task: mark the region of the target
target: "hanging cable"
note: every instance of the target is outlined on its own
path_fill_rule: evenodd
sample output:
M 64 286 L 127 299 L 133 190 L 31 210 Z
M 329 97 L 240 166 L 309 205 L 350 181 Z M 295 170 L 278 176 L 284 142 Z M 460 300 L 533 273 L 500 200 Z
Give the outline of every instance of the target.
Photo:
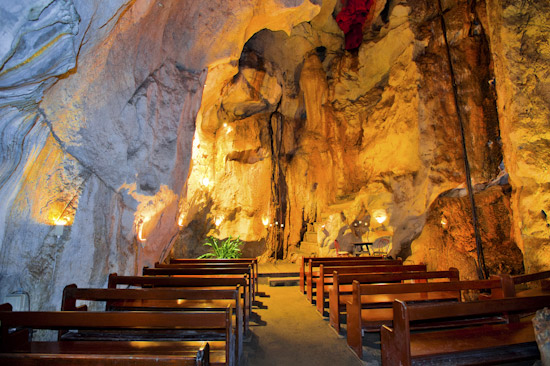
M 466 145 L 463 119 L 459 107 L 458 94 L 454 70 L 449 43 L 447 37 L 446 26 L 442 9 L 441 0 L 438 0 L 438 8 L 441 25 L 447 53 L 449 69 L 452 85 L 456 112 L 459 123 L 462 141 L 462 145 L 466 178 L 467 189 L 472 209 L 472 218 L 476 245 L 477 259 L 477 268 L 479 280 L 488 278 L 488 272 L 485 263 L 481 238 L 479 232 L 477 214 L 475 200 L 471 180 L 471 175 Z

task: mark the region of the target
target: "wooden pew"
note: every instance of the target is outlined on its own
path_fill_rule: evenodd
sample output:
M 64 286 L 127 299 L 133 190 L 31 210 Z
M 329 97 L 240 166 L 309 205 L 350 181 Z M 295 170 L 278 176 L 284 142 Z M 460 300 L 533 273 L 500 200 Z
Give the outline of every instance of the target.
M 329 292 L 329 288 L 333 282 L 333 273 L 336 271 L 341 274 L 356 274 L 379 273 L 404 272 L 421 271 L 425 272 L 427 268 L 426 264 L 410 265 L 399 265 L 371 266 L 366 265 L 346 266 L 330 266 L 326 267 L 322 263 L 319 268 L 319 275 L 316 281 L 315 291 L 316 299 L 315 303 L 318 311 L 322 314 L 325 302 Z M 313 301 L 313 288 L 311 293 L 312 303 Z M 320 291 L 321 287 L 324 291 Z M 351 287 L 348 291 L 351 292 Z
M 234 350 L 224 346 L 225 350 L 221 355 L 208 349 L 214 344 L 219 348 L 220 342 L 197 341 L 168 339 L 160 340 L 154 338 L 144 339 L 105 340 L 100 338 L 94 340 L 70 341 L 61 340 L 51 341 L 30 341 L 30 329 L 41 329 L 62 330 L 75 329 L 91 331 L 95 330 L 136 331 L 165 332 L 171 330 L 225 330 L 229 346 L 232 335 L 230 313 L 229 308 L 224 312 L 96 312 L 70 311 L 16 312 L 8 311 L 0 311 L 0 333 L 1 337 L 0 364 L 11 364 L 36 365 L 46 363 L 54 365 L 149 365 L 153 363 L 163 365 L 181 364 L 186 365 L 235 365 Z
M 500 275 L 503 279 L 510 287 L 514 289 L 514 296 L 519 297 L 533 296 L 544 295 L 550 295 L 550 271 L 544 271 L 528 274 L 511 276 L 506 274 Z M 533 282 L 539 282 L 538 286 L 527 289 L 523 288 L 522 290 L 519 285 L 523 285 Z
M 308 264 L 310 259 L 322 259 L 326 263 L 335 262 L 339 262 L 343 260 L 347 261 L 348 260 L 385 260 L 385 258 L 381 256 L 372 256 L 368 257 L 302 257 L 300 261 L 299 268 L 299 288 L 302 293 L 306 294 L 306 264 Z
M 247 263 L 252 265 L 254 273 L 254 281 L 256 285 L 256 293 L 258 290 L 258 258 L 246 258 L 224 259 L 215 259 L 207 258 L 203 259 L 183 258 L 170 258 L 169 263 L 172 264 L 178 264 L 201 263 L 210 263 L 214 264 L 223 263 Z
M 387 366 L 434 365 L 447 364 L 450 359 L 456 364 L 496 364 L 540 358 L 531 321 L 520 320 L 519 314 L 544 308 L 550 304 L 550 295 L 543 296 L 516 298 L 507 298 L 473 302 L 418 305 L 411 305 L 397 299 L 393 305 L 393 327 L 384 325 L 381 330 L 382 365 Z M 419 322 L 443 321 L 451 324 L 454 319 L 460 324 L 462 319 L 486 318 L 499 316 L 509 321 L 498 324 L 486 324 L 482 326 L 467 326 L 411 333 L 411 329 Z
M 87 305 L 77 306 L 77 301 L 84 301 L 105 302 L 105 311 L 180 311 L 184 310 L 205 311 L 217 310 L 222 311 L 229 307 L 235 310 L 235 321 L 234 328 L 236 347 L 232 347 L 236 352 L 235 357 L 238 361 L 243 352 L 244 316 L 240 296 L 240 289 L 177 289 L 163 288 L 133 289 L 112 289 L 79 288 L 74 284 L 64 287 L 61 311 L 87 311 Z
M 347 302 L 352 300 L 352 286 L 353 280 L 363 284 L 384 283 L 401 282 L 407 280 L 413 281 L 413 283 L 425 283 L 429 280 L 436 280 L 459 281 L 459 273 L 456 268 L 452 268 L 447 271 L 434 271 L 402 272 L 367 274 L 340 274 L 335 271 L 333 275 L 334 280 L 332 285 L 328 286 L 329 296 L 329 324 L 339 333 L 341 329 L 340 315 L 345 309 Z M 412 292 L 412 300 L 417 295 Z M 389 296 L 391 304 L 392 297 Z M 380 303 L 377 305 L 381 306 L 384 304 Z M 406 297 L 407 293 L 402 295 Z
M 246 275 L 220 276 L 216 277 L 210 276 L 163 277 L 159 276 L 119 276 L 115 273 L 109 275 L 108 284 L 108 288 L 117 288 L 120 286 L 129 286 L 141 288 L 155 288 L 160 287 L 183 288 L 227 289 L 234 289 L 238 287 L 242 290 L 242 294 L 244 315 L 244 334 L 248 334 L 249 326 L 251 297 L 248 291 L 248 280 Z
M 324 260 L 310 259 L 308 265 L 305 276 L 306 286 L 306 296 L 309 302 L 313 302 L 313 290 L 316 286 L 319 274 L 319 270 L 315 270 L 315 268 L 319 268 L 321 265 L 329 264 L 332 266 L 337 266 L 341 267 L 345 266 L 349 267 L 368 266 L 402 266 L 402 259 L 394 260 L 345 260 L 340 262 L 336 261 L 332 261 L 326 264 Z
M 233 268 L 239 268 L 246 269 L 250 268 L 250 276 L 252 284 L 252 296 L 254 300 L 255 294 L 258 290 L 257 277 L 257 270 L 253 264 L 254 263 L 243 262 L 245 263 L 209 263 L 211 262 L 203 263 L 173 263 L 167 264 L 156 262 L 154 268 L 181 268 L 196 269 L 205 268 L 203 269 L 222 268 L 226 269 Z
M 378 332 L 382 325 L 391 325 L 393 318 L 393 309 L 386 306 L 393 301 L 404 298 L 408 301 L 427 302 L 461 301 L 462 291 L 473 290 L 491 290 L 491 298 L 500 298 L 509 296 L 510 289 L 504 287 L 501 279 L 496 276 L 488 280 L 459 281 L 447 282 L 422 283 L 388 284 L 377 285 L 361 284 L 357 281 L 353 282 L 352 300 L 346 303 L 347 327 L 347 343 L 356 352 L 358 356 L 362 358 L 362 332 Z
M 252 264 L 245 267 L 209 267 L 189 268 L 183 267 L 161 268 L 154 268 L 144 267 L 142 273 L 145 276 L 206 276 L 210 277 L 233 276 L 239 276 L 246 275 L 248 290 L 251 297 L 250 305 L 254 300 L 255 289 L 252 271 Z

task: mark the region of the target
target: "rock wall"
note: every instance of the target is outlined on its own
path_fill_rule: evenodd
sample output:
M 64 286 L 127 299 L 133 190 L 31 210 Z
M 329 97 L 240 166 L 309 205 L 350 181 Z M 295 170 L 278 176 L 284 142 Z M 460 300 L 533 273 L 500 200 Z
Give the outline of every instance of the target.
M 226 1 L 208 5 L 194 1 L 125 1 L 23 0 L 14 5 L 1 4 L 0 71 L 0 198 L 0 298 L 19 288 L 31 293 L 32 309 L 58 308 L 61 288 L 72 281 L 81 286 L 103 286 L 110 271 L 129 275 L 168 256 L 197 256 L 206 250 L 201 244 L 206 236 L 241 236 L 246 257 L 292 258 L 305 253 L 306 239 L 314 237 L 315 253 L 330 255 L 334 238 L 348 251 L 352 242 L 392 236 L 392 254 L 427 263 L 432 268 L 456 264 L 465 276 L 473 277 L 476 261 L 467 203 L 463 196 L 465 180 L 461 125 L 479 207 L 481 235 L 490 271 L 521 272 L 523 259 L 527 272 L 548 268 L 548 206 L 547 141 L 544 128 L 548 122 L 547 83 L 547 4 L 535 2 L 443 0 L 435 3 L 427 0 L 375 1 L 358 50 L 344 51 L 344 36 L 334 19 L 343 6 L 339 0 L 262 1 Z M 441 227 L 441 213 L 445 213 L 448 228 Z M 375 219 L 381 212 L 388 218 L 379 224 Z M 505 188 L 507 173 L 511 188 Z
M 510 175 L 510 181 L 512 186 L 513 238 L 525 254 L 525 266 L 527 273 L 549 268 L 550 260 L 550 228 L 542 211 L 549 212 L 550 203 L 548 150 L 549 144 L 548 131 L 550 107 L 548 103 L 550 79 L 548 74 L 550 51 L 547 46 L 550 33 L 547 26 L 550 21 L 550 6 L 549 2 L 529 1 L 521 2 L 488 0 L 486 21 L 495 68 L 495 81 L 498 98 L 498 108 L 503 144 L 504 162 Z
M 342 51 L 342 35 L 333 19 L 338 4 L 325 2 L 320 14 L 310 22 L 295 26 L 289 36 L 281 32 L 262 31 L 249 40 L 241 57 L 241 73 L 268 74 L 276 79 L 271 90 L 278 105 L 262 102 L 268 99 L 264 81 L 240 87 L 241 105 L 248 105 L 246 117 L 253 114 L 267 137 L 256 145 L 272 163 L 256 162 L 246 169 L 264 172 L 245 187 L 214 182 L 220 200 L 255 207 L 247 217 L 224 221 L 219 228 L 212 228 L 211 234 L 226 235 L 239 225 L 256 220 L 256 227 L 246 231 L 252 247 L 265 238 L 268 256 L 282 258 L 299 251 L 306 226 L 316 227 L 319 254 L 329 254 L 335 238 L 349 251 L 352 242 L 393 235 L 393 255 L 409 256 L 411 252 L 410 243 L 422 233 L 428 208 L 441 193 L 465 184 L 463 149 L 450 72 L 448 49 L 451 55 L 459 106 L 466 135 L 466 145 L 474 183 L 488 182 L 497 177 L 502 156 L 495 90 L 489 82 L 493 77 L 493 66 L 487 39 L 479 17 L 485 18 L 484 3 L 471 9 L 466 2 L 447 1 L 443 5 L 443 22 L 436 6 L 426 1 L 411 1 L 404 3 L 377 1 L 372 25 L 364 31 L 364 42 L 356 52 Z M 201 123 L 210 126 L 246 126 L 248 122 L 234 113 L 227 117 L 226 104 L 222 101 L 214 110 L 204 111 Z M 227 138 L 223 129 L 214 129 L 217 142 L 207 146 L 201 143 L 196 156 L 203 156 L 201 166 L 209 166 L 208 160 L 224 157 L 226 173 L 230 154 L 221 142 Z M 265 198 L 263 189 L 272 185 L 270 202 L 244 194 L 243 189 L 259 190 Z M 388 219 L 382 226 L 373 220 L 373 213 L 380 208 L 387 212 Z M 267 234 L 258 221 L 267 216 Z M 242 78 L 236 78 L 229 83 L 234 90 Z M 203 209 L 194 219 L 205 221 Z M 443 36 L 443 24 L 447 30 L 448 43 Z M 219 216 L 233 217 L 218 211 Z
M 471 217 L 471 207 L 470 202 L 464 189 L 456 189 L 441 195 L 431 206 L 427 214 L 426 223 L 420 236 L 412 245 L 413 255 L 407 259 L 416 263 L 426 263 L 430 270 L 446 270 L 450 267 L 460 268 L 461 279 L 478 279 L 477 259 L 473 228 Z M 483 243 L 485 263 L 490 274 L 502 273 L 519 274 L 524 272 L 523 263 L 523 255 L 515 243 L 511 240 L 510 235 L 512 228 L 510 198 L 512 189 L 509 185 L 493 185 L 489 187 L 479 187 L 475 196 L 478 209 L 478 218 L 480 234 Z
M 70 283 L 86 286 L 104 286 L 109 273 L 136 274 L 143 265 L 151 265 L 165 256 L 178 232 L 178 216 L 189 170 L 197 112 L 210 96 L 203 93 L 209 69 L 224 69 L 223 76 L 230 77 L 236 73 L 235 65 L 246 39 L 262 28 L 285 30 L 316 15 L 321 7 L 309 1 L 272 2 L 258 1 L 226 1 L 211 7 L 195 1 L 111 1 L 107 4 L 89 1 L 55 0 L 25 0 L 15 5 L 4 3 L 0 6 L 2 21 L 0 84 L 0 119 L 2 123 L 2 162 L 0 174 L 0 194 L 4 201 L 0 213 L 2 224 L 0 231 L 0 298 L 20 288 L 30 293 L 31 309 L 58 309 L 62 288 Z

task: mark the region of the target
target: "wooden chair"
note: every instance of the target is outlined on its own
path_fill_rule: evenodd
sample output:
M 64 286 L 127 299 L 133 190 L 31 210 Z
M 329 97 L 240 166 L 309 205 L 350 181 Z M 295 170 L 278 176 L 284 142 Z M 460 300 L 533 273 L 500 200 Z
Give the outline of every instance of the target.
M 335 240 L 334 243 L 335 248 L 336 252 L 336 256 L 339 257 L 348 257 L 352 254 L 346 251 L 342 251 L 340 248 L 338 240 Z
M 388 235 L 383 237 L 377 238 L 372 245 L 373 255 L 380 255 L 387 256 L 390 250 L 391 246 L 391 239 Z

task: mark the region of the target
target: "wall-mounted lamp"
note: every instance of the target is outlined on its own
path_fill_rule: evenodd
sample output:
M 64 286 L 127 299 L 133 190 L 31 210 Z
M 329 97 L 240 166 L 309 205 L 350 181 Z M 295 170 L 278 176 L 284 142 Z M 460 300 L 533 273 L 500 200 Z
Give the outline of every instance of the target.
M 284 228 L 284 224 L 282 222 L 280 226 L 282 228 Z
M 137 237 L 140 242 L 144 243 L 146 240 L 147 239 L 143 237 L 143 233 L 144 219 L 140 219 L 137 224 Z
M 224 216 L 220 216 L 216 217 L 215 221 L 215 225 L 218 226 L 221 224 L 224 219 Z
M 440 222 L 443 228 L 446 229 L 448 224 L 448 221 L 445 216 L 442 216 L 441 220 Z
M 210 183 L 210 181 L 208 177 L 204 177 L 201 181 L 201 183 L 204 187 L 208 187 Z
M 262 222 L 264 227 L 267 227 L 269 223 L 269 218 L 265 216 L 263 217 L 262 218 Z
M 63 219 L 59 219 L 55 221 L 54 235 L 58 238 L 59 238 L 63 235 L 65 227 L 67 223 L 67 221 Z
M 384 209 L 374 210 L 373 215 L 374 219 L 380 224 L 382 224 L 387 218 L 387 214 L 385 210 Z

